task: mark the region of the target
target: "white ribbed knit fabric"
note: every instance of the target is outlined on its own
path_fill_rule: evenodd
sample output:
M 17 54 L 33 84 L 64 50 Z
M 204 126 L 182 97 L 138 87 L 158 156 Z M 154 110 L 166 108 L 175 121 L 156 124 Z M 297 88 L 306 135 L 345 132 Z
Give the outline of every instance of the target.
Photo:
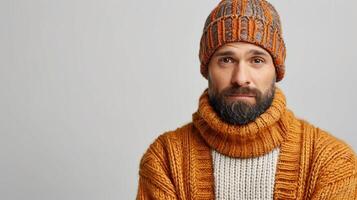
M 244 159 L 227 157 L 213 150 L 212 152 L 214 173 L 215 185 L 215 195 L 217 200 L 268 200 L 273 200 L 273 194 L 275 177 L 277 162 L 279 154 L 279 147 L 267 154 L 259 157 Z

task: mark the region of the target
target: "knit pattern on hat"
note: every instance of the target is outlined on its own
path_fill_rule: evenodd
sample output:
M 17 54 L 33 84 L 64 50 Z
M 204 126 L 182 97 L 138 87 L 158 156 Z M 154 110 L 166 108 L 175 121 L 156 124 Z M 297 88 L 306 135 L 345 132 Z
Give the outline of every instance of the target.
M 283 79 L 285 72 L 285 65 L 286 49 L 282 34 L 280 18 L 276 10 L 271 4 L 264 0 L 222 0 L 213 10 L 208 17 L 206 21 L 200 43 L 200 47 L 199 56 L 201 64 L 201 73 L 206 79 L 208 75 L 208 65 L 211 57 L 217 49 L 227 43 L 236 42 L 248 42 L 260 46 L 269 52 L 273 59 L 276 70 L 277 78 L 277 82 Z

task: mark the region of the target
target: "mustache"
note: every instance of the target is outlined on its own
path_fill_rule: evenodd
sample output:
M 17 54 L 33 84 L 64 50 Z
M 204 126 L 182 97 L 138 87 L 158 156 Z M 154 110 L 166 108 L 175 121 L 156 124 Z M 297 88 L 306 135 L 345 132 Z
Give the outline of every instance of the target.
M 231 87 L 224 90 L 222 93 L 224 96 L 237 95 L 253 95 L 257 97 L 261 95 L 261 93 L 258 89 L 247 87 L 238 87 L 234 86 L 236 87 Z

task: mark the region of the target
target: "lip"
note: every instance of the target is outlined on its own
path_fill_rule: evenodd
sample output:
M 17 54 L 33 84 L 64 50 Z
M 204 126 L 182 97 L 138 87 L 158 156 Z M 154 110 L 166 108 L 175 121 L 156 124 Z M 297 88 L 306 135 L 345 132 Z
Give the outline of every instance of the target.
M 240 97 L 245 98 L 243 97 L 248 98 L 249 97 L 250 98 L 254 98 L 255 96 L 254 95 L 242 94 L 237 94 L 235 95 L 227 95 L 230 97 Z
M 250 101 L 254 100 L 255 98 L 255 96 L 251 95 L 241 94 L 237 94 L 239 95 L 228 95 L 228 98 L 234 100 Z

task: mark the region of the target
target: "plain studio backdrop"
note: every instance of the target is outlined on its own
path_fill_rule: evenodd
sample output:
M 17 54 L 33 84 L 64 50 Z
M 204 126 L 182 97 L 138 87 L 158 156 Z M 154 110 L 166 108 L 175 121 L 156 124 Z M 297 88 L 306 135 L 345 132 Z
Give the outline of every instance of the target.
M 199 41 L 205 19 L 218 0 L 153 0 L 149 1 L 117 0 L 0 0 L 0 200 L 109 200 L 134 199 L 136 195 L 140 158 L 156 137 L 166 131 L 175 129 L 189 122 L 198 105 L 198 99 L 208 82 L 200 75 L 198 55 Z M 286 77 L 279 85 L 287 96 L 288 107 L 298 116 L 344 140 L 357 150 L 357 128 L 356 124 L 357 102 L 356 86 L 357 60 L 356 51 L 357 43 L 356 0 L 271 0 L 281 15 L 284 36 L 287 48 Z

